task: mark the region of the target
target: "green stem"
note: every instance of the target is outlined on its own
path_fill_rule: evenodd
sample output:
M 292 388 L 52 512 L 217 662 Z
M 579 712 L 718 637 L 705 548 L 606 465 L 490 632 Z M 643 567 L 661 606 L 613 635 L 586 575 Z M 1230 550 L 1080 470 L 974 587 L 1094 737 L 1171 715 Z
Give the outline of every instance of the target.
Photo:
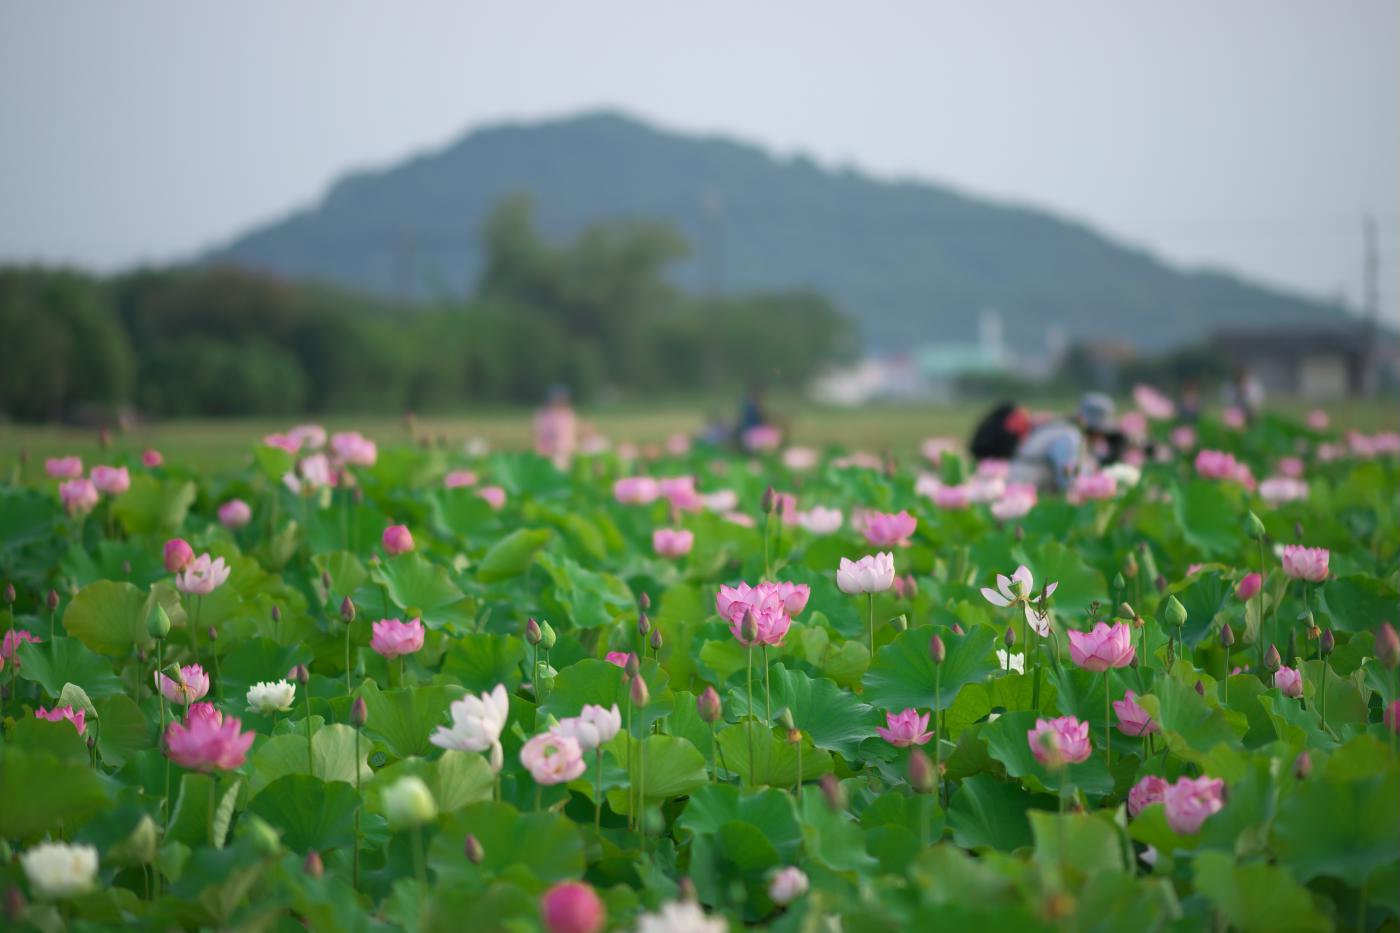
M 542 785 L 537 783 L 535 796 L 534 807 L 535 811 L 538 812 L 542 810 Z
M 633 743 L 632 726 L 632 705 L 629 698 L 625 701 L 626 709 L 626 769 L 629 776 L 627 796 L 627 823 L 630 830 L 636 812 L 632 804 L 634 792 L 633 783 L 630 779 L 632 771 L 632 747 Z
M 943 737 L 942 729 L 944 724 L 940 719 L 941 705 L 941 664 L 935 664 L 935 689 L 934 693 L 935 729 L 936 733 L 933 740 L 934 748 L 934 764 L 935 792 L 941 805 L 942 798 L 941 783 L 941 741 Z
M 750 787 L 754 786 L 755 762 L 754 744 L 752 727 L 753 715 L 753 647 L 750 643 L 748 650 L 747 696 L 748 704 L 746 722 L 750 770 Z
M 354 834 L 355 838 L 353 852 L 352 877 L 352 888 L 358 891 L 360 852 L 360 821 L 361 799 L 360 795 L 361 785 L 360 733 L 359 727 L 355 727 L 355 750 L 354 765 L 356 773 L 355 781 L 357 796 L 356 807 L 354 817 Z
M 1111 717 L 1111 692 L 1109 678 L 1109 672 L 1106 668 L 1104 672 L 1105 696 L 1105 756 L 1106 764 L 1111 776 L 1111 734 L 1112 730 Z
M 1326 692 L 1328 669 L 1327 658 L 1321 658 L 1322 670 L 1319 707 L 1321 727 L 1325 732 L 1327 728 L 1326 721 L 1326 702 L 1327 696 Z
M 602 801 L 601 790 L 601 745 L 595 748 L 595 834 L 600 836 L 601 826 L 601 805 Z
M 214 831 L 216 802 L 216 780 L 213 775 L 210 775 L 210 780 L 208 796 L 208 805 L 207 826 L 209 842 L 211 847 L 215 847 L 215 835 Z
M 1258 629 L 1257 633 L 1259 661 L 1258 672 L 1259 676 L 1267 682 L 1267 673 L 1265 669 L 1265 645 L 1267 640 L 1265 636 L 1265 609 L 1264 604 L 1265 560 L 1265 551 L 1264 542 L 1262 538 L 1258 539 L 1260 585 L 1256 595 L 1257 599 Z
M 191 649 L 194 657 L 194 663 L 199 664 L 200 660 L 198 644 L 198 630 L 199 618 L 201 613 L 202 601 L 200 597 L 192 594 L 191 599 L 194 605 L 194 619 L 190 626 Z
M 715 759 L 717 746 L 717 731 L 715 722 L 710 723 L 712 741 L 710 751 L 710 768 L 713 782 L 718 782 L 719 778 Z
M 873 664 L 875 654 L 874 643 L 874 623 L 873 592 L 867 594 L 868 596 L 869 618 L 869 642 L 870 656 Z
M 308 774 L 314 777 L 314 759 L 312 741 L 311 707 L 308 683 L 300 685 L 303 693 L 306 712 L 306 729 L 308 760 Z
M 345 678 L 347 695 L 352 694 L 351 679 L 352 674 L 351 661 L 351 626 L 347 623 L 345 626 L 345 659 L 346 669 Z
M 769 668 L 768 645 L 765 643 L 762 648 L 764 671 L 765 707 L 765 723 L 771 724 L 772 720 L 771 709 L 771 693 Z
M 413 845 L 413 854 L 415 874 L 419 887 L 425 892 L 427 891 L 427 879 L 421 826 L 416 826 L 412 829 Z
M 646 812 L 645 795 L 645 747 L 644 742 L 638 742 L 638 796 L 637 803 L 638 807 L 637 822 L 640 849 L 644 854 L 646 850 L 646 835 L 645 816 Z

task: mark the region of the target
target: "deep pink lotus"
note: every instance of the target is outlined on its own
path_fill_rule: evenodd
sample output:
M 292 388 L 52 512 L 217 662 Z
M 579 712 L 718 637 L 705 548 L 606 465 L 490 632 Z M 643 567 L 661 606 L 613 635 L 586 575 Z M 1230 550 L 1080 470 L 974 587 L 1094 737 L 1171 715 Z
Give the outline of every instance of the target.
M 211 703 L 196 703 L 191 706 L 183 722 L 173 722 L 167 729 L 164 740 L 167 754 L 171 760 L 183 767 L 199 771 L 232 770 L 242 766 L 255 736 L 253 732 L 241 732 L 241 720 L 233 717 L 226 718 Z
M 661 557 L 676 558 L 686 555 L 692 550 L 694 542 L 694 532 L 684 529 L 658 528 L 653 531 L 652 542 L 655 553 Z
M 660 484 L 655 478 L 647 476 L 633 476 L 619 479 L 614 484 L 613 489 L 614 497 L 619 503 L 629 505 L 644 505 L 656 500 L 661 494 Z
M 1080 667 L 1093 672 L 1103 672 L 1111 668 L 1120 668 L 1130 665 L 1135 655 L 1135 649 L 1132 643 L 1131 629 L 1126 623 L 1118 622 L 1111 625 L 1099 621 L 1090 632 L 1068 630 L 1072 661 Z
M 540 900 L 541 915 L 548 933 L 599 933 L 606 925 L 607 915 L 605 906 L 592 887 L 582 882 L 566 881 L 554 885 L 543 894 Z
M 932 734 L 928 729 L 930 713 L 919 714 L 917 710 L 910 708 L 898 713 L 887 713 L 887 727 L 876 727 L 877 734 L 896 747 L 908 747 L 914 745 L 923 745 L 931 740 Z
M 414 550 L 414 540 L 407 526 L 399 524 L 387 527 L 382 535 L 381 543 L 385 551 L 393 557 Z
M 182 538 L 172 538 L 165 543 L 163 551 L 163 562 L 168 572 L 177 573 L 185 569 L 195 558 L 195 554 L 190 544 Z
M 1072 715 L 1052 719 L 1037 719 L 1035 727 L 1027 731 L 1029 746 L 1037 760 L 1048 767 L 1054 767 L 1061 764 L 1072 764 L 1084 762 L 1093 751 L 1089 738 L 1089 722 L 1082 722 Z
M 161 672 L 156 672 L 155 677 L 156 685 L 167 701 L 179 705 L 189 705 L 201 699 L 207 694 L 210 684 L 209 676 L 199 664 L 191 664 L 179 668 L 180 676 L 179 681 Z
M 102 465 L 93 467 L 90 474 L 91 481 L 102 494 L 113 496 L 123 494 L 130 488 L 130 477 L 128 468 Z
M 222 504 L 218 510 L 218 516 L 221 523 L 227 527 L 235 529 L 246 526 L 251 520 L 252 515 L 250 506 L 244 501 L 240 499 L 232 499 Z
M 405 623 L 398 619 L 390 618 L 373 623 L 372 649 L 388 660 L 417 652 L 423 647 L 425 632 L 420 619 L 414 619 Z
M 1245 575 L 1238 583 L 1236 589 L 1236 596 L 1242 601 L 1247 601 L 1257 595 L 1262 587 L 1262 576 L 1257 572 L 1252 572 Z
M 1113 701 L 1112 706 L 1119 721 L 1118 726 L 1119 731 L 1126 735 L 1135 737 L 1158 732 L 1159 728 L 1145 709 L 1138 704 L 1134 691 L 1128 689 L 1123 700 Z
M 1147 775 L 1140 779 L 1130 790 L 1127 803 L 1129 817 L 1137 817 L 1146 806 L 1162 803 L 1168 783 L 1164 778 L 1156 775 Z
M 875 547 L 901 547 L 908 546 L 910 538 L 916 529 L 917 521 L 906 509 L 894 514 L 871 511 L 864 513 L 862 530 L 867 540 Z
M 83 473 L 83 464 L 80 457 L 72 456 L 70 457 L 50 458 L 45 461 L 45 471 L 51 477 L 57 479 L 75 479 L 81 477 Z
M 66 720 L 72 724 L 80 736 L 85 734 L 85 710 L 75 710 L 70 704 L 49 710 L 41 706 L 35 710 L 35 718 L 58 722 Z

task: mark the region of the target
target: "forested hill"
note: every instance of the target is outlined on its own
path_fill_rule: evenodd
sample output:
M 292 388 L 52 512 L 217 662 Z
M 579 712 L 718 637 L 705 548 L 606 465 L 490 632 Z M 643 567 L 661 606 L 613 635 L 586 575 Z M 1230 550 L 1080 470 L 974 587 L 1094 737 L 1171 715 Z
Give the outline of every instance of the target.
M 1000 310 L 1008 338 L 1024 348 L 1044 342 L 1048 326 L 1059 325 L 1070 338 L 1128 339 L 1147 347 L 1194 339 L 1222 325 L 1324 323 L 1341 310 L 1222 274 L 1182 272 L 1076 223 L 1039 211 L 994 203 L 928 183 L 882 181 L 851 171 L 830 171 L 804 159 L 780 160 L 753 146 L 723 139 L 673 134 L 615 114 L 594 114 L 560 121 L 479 129 L 444 149 L 381 170 L 356 174 L 336 182 L 320 203 L 240 237 L 213 256 L 299 279 L 315 279 L 409 298 L 470 293 L 482 266 L 481 227 L 492 209 L 513 193 L 532 195 L 539 224 L 548 236 L 570 236 L 591 222 L 624 216 L 668 221 L 690 241 L 690 256 L 674 268 L 680 284 L 699 291 L 747 292 L 802 286 L 820 289 L 856 320 L 870 347 L 885 349 L 939 339 L 971 339 L 981 309 Z

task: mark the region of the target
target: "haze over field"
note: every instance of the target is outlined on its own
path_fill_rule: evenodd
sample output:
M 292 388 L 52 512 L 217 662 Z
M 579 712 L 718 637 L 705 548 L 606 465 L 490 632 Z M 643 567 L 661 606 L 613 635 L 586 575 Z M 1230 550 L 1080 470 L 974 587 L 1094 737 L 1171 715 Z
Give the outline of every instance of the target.
M 8 129 L 0 169 L 0 259 L 66 261 L 109 270 L 139 261 L 185 259 L 310 201 L 348 169 L 383 165 L 454 139 L 468 128 L 504 119 L 536 119 L 611 106 L 679 131 L 724 132 L 784 154 L 809 153 L 826 166 L 853 164 L 881 178 L 917 177 L 1075 217 L 1180 264 L 1217 266 L 1308 294 L 1360 303 L 1361 215 L 1375 214 L 1382 257 L 1395 256 L 1400 150 L 1400 92 L 1394 51 L 1400 41 L 1400 7 L 1378 0 L 1337 7 L 1302 3 L 1182 3 L 1154 9 L 1098 2 L 987 8 L 909 3 L 862 10 L 833 4 L 708 5 L 690 10 L 626 3 L 513 10 L 448 4 L 375 5 L 247 3 L 217 8 L 166 3 L 13 5 L 0 12 L 0 123 Z M 1381 303 L 1394 320 L 1397 294 L 1394 266 L 1382 262 Z

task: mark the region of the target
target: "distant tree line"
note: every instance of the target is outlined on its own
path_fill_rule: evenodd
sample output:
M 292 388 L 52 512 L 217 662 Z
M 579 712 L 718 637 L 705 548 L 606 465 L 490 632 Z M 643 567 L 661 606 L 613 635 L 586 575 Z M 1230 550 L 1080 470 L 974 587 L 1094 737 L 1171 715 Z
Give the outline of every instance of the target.
M 102 417 L 125 405 L 153 415 L 240 415 L 448 408 L 470 402 L 533 403 L 561 382 L 579 396 L 736 391 L 753 380 L 777 387 L 801 386 L 821 366 L 855 355 L 855 334 L 847 319 L 821 296 L 803 292 L 707 297 L 683 294 L 669 284 L 665 273 L 687 248 L 671 227 L 647 222 L 608 222 L 590 226 L 568 243 L 547 242 L 539 235 L 528 200 L 512 199 L 498 207 L 483 232 L 487 260 L 474 296 L 414 304 L 223 266 L 185 266 L 98 277 L 75 271 L 28 267 L 0 268 L 0 409 L 12 419 L 47 420 Z

